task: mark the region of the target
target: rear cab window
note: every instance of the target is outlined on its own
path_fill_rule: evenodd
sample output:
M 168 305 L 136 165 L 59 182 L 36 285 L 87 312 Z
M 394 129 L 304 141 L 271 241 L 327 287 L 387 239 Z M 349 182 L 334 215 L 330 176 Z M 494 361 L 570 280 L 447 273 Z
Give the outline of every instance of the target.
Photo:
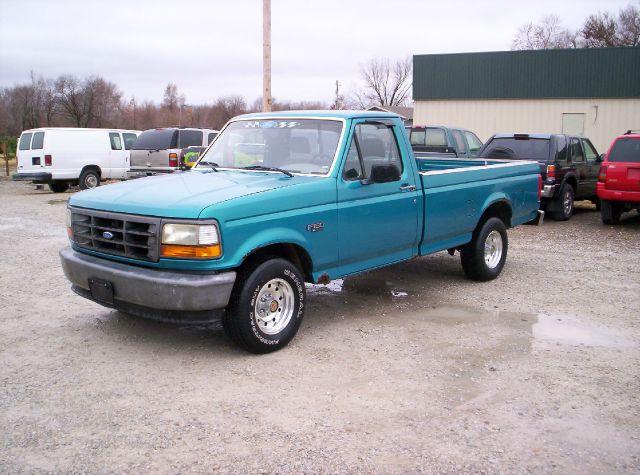
M 30 148 L 31 141 L 33 133 L 23 133 L 20 138 L 19 143 L 19 150 L 29 150 Z
M 607 158 L 607 162 L 623 162 L 640 163 L 640 138 L 627 137 L 617 139 L 611 149 Z
M 548 161 L 550 148 L 550 139 L 542 138 L 531 138 L 527 136 L 522 138 L 516 137 L 496 137 L 489 142 L 481 154 L 481 158 L 509 159 L 522 160 Z

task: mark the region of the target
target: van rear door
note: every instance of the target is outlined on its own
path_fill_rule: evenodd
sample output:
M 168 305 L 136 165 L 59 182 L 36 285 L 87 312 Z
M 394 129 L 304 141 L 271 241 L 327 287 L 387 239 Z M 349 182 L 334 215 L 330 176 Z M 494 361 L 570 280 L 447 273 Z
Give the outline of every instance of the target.
M 18 165 L 17 169 L 18 173 L 37 172 L 43 172 L 47 171 L 45 167 L 50 167 L 51 163 L 45 160 L 44 147 L 44 141 L 45 131 L 30 131 L 22 133 L 18 142 L 16 153 Z

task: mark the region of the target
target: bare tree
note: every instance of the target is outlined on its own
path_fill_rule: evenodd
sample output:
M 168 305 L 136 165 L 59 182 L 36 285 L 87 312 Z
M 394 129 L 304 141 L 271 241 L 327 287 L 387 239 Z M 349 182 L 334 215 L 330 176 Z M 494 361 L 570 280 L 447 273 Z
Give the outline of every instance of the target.
M 640 46 L 640 8 L 633 5 L 630 5 L 619 12 L 618 26 L 619 26 L 618 36 L 621 45 L 628 46 Z
M 389 106 L 404 105 L 410 98 L 412 83 L 412 61 L 410 57 L 392 62 L 386 58 L 375 58 L 361 66 L 361 77 L 365 85 L 363 89 L 354 91 L 351 95 L 350 102 L 359 108 L 365 108 L 372 105 Z
M 584 47 L 590 48 L 609 47 L 619 46 L 617 31 L 617 25 L 615 20 L 608 12 L 591 15 L 587 18 L 581 31 L 581 35 L 584 42 Z
M 512 46 L 512 50 L 528 50 L 551 49 L 573 48 L 577 47 L 577 34 L 566 28 L 562 25 L 559 17 L 555 15 L 548 15 L 540 19 L 538 23 L 528 23 L 519 28 L 513 41 Z

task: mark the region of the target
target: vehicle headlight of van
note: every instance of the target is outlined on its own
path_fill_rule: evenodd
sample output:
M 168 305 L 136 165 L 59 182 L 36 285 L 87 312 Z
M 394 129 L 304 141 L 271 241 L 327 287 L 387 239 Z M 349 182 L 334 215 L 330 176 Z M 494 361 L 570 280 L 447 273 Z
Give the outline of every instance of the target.
M 218 226 L 212 223 L 201 224 L 183 223 L 165 223 L 162 228 L 160 257 L 195 259 L 210 259 L 222 256 L 222 251 Z

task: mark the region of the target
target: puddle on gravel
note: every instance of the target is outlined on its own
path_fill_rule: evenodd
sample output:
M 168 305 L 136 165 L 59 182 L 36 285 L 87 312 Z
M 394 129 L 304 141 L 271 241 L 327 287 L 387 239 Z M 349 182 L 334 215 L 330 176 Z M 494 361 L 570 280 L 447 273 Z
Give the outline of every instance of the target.
M 633 341 L 608 328 L 590 325 L 575 318 L 571 317 L 540 314 L 537 318 L 537 322 L 532 325 L 532 335 L 534 340 L 543 341 L 554 341 L 561 344 L 572 346 L 605 347 L 610 348 L 626 348 L 634 346 Z

